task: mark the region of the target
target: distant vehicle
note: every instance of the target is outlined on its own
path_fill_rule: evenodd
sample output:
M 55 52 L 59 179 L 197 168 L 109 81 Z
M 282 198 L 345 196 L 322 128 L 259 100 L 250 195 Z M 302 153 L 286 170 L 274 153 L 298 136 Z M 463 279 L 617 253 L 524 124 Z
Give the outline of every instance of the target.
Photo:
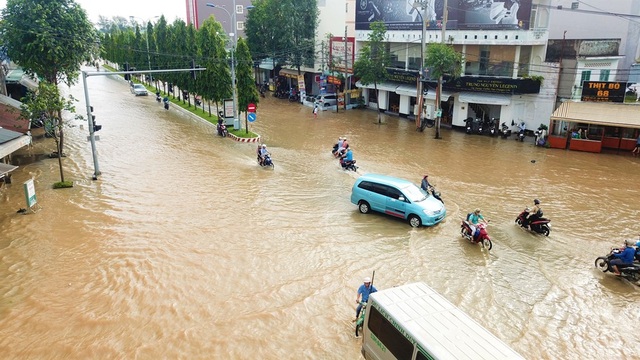
M 147 96 L 148 94 L 148 92 L 144 85 L 140 84 L 134 84 L 132 88 L 131 86 L 131 92 L 137 96 Z
M 315 101 L 315 103 L 319 105 L 321 108 L 325 108 L 331 106 L 335 106 L 337 103 L 337 95 L 335 94 L 323 94 L 325 95 L 320 95 L 316 96 Z
M 351 202 L 358 206 L 359 211 L 364 214 L 375 211 L 407 220 L 412 227 L 427 226 L 435 225 L 444 219 L 446 212 L 444 204 L 433 196 L 426 193 L 410 181 L 388 176 L 375 174 L 365 174 L 358 178 L 352 188 Z
M 439 359 L 481 359 L 504 360 L 525 360 L 522 356 L 433 289 L 423 283 L 413 283 L 381 290 L 371 294 L 367 306 L 362 335 L 363 342 L 361 352 L 365 359 L 387 360 L 404 359 L 410 360 Z

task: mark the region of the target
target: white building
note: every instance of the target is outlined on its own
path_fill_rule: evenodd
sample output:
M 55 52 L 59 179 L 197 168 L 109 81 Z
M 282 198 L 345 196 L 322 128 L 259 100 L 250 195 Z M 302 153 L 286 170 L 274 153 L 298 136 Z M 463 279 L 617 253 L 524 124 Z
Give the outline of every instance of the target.
M 467 118 L 496 118 L 507 123 L 525 121 L 528 129 L 535 129 L 541 124 L 547 124 L 554 105 L 558 69 L 556 64 L 544 63 L 548 34 L 549 12 L 549 0 L 526 0 L 497 2 L 492 0 L 465 0 L 455 7 L 449 1 L 448 16 L 445 38 L 465 59 L 461 77 L 444 85 L 441 104 L 443 125 L 464 126 Z M 367 40 L 369 23 L 382 19 L 387 25 L 387 39 L 393 62 L 388 81 L 377 86 L 380 91 L 379 104 L 375 104 L 375 97 L 372 84 L 363 87 L 371 89 L 364 93 L 366 104 L 370 107 L 409 117 L 415 116 L 417 99 L 417 78 L 421 60 L 422 29 L 420 15 L 427 19 L 425 42 L 441 42 L 444 0 L 426 0 L 427 10 L 416 10 L 404 2 L 389 0 L 379 0 L 376 5 L 371 1 L 357 2 L 361 5 L 356 12 L 356 48 L 360 49 Z M 427 82 L 429 90 L 425 98 L 424 116 L 433 120 L 437 108 L 435 101 L 435 80 Z M 544 77 L 541 84 L 531 78 Z

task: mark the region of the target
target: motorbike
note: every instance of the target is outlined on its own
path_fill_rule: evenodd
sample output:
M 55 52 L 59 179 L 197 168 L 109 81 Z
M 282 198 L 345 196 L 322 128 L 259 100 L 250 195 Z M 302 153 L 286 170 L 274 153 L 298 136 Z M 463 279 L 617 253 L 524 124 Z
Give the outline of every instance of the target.
M 462 237 L 466 239 L 472 243 L 476 244 L 480 243 L 482 246 L 488 250 L 492 250 L 492 242 L 487 232 L 485 223 L 480 223 L 476 225 L 476 233 L 472 234 L 469 222 L 467 220 L 463 220 L 461 224 L 461 233 Z
M 360 301 L 361 308 L 360 315 L 356 321 L 355 328 L 355 336 L 358 337 L 359 335 L 359 330 L 362 331 L 365 318 L 366 308 L 367 310 L 367 302 Z
M 168 98 L 164 98 L 163 101 L 164 105 L 164 109 L 167 110 L 169 110 L 169 102 Z
M 345 161 L 344 158 L 340 158 L 340 163 L 341 167 L 345 170 L 357 171 L 358 167 L 354 164 L 356 164 L 356 160 L 349 161 Z
M 224 123 L 220 123 L 218 124 L 217 125 L 217 134 L 222 137 L 226 137 L 228 135 L 228 131 L 225 124 Z
M 519 126 L 519 130 L 517 135 L 516 140 L 518 140 L 522 142 L 524 141 L 526 128 L 522 125 L 523 123 Z
M 622 277 L 632 282 L 636 283 L 636 285 L 640 285 L 640 264 L 636 261 L 631 265 L 624 267 L 617 266 L 620 272 Z M 618 254 L 621 250 L 617 248 L 613 248 L 608 255 L 596 258 L 595 263 L 595 267 L 603 272 L 603 273 L 610 272 L 614 273 L 614 269 L 610 266 L 609 262 L 615 258 L 613 254 Z M 637 249 L 636 252 L 636 259 L 637 261 L 638 255 Z
M 504 121 L 501 125 L 500 134 L 501 137 L 506 139 L 506 138 L 510 137 L 512 132 L 510 128 L 509 130 L 509 125 L 508 127 Z
M 162 101 L 162 97 L 161 97 L 159 92 L 156 92 L 156 100 L 159 104 Z
M 489 127 L 488 125 L 489 130 L 489 134 L 490 136 L 494 136 L 496 133 L 496 129 L 497 121 L 495 118 L 491 118 L 491 119 L 489 122 Z
M 473 122 L 473 126 L 474 132 L 480 135 L 484 134 L 483 133 L 483 122 L 481 118 L 476 118 Z
M 472 131 L 473 118 L 469 117 L 465 120 L 466 133 L 469 134 L 471 134 L 473 130 Z
M 551 230 L 550 219 L 544 218 L 541 211 L 539 218 L 531 222 L 527 228 L 524 224 L 525 223 L 525 219 L 529 214 L 530 209 L 527 207 L 518 216 L 514 221 L 523 228 L 529 230 L 538 234 L 542 234 L 548 236 Z
M 272 160 L 270 156 L 271 155 L 267 153 L 264 157 L 264 160 L 261 164 L 259 161 L 259 164 L 263 167 L 269 167 L 274 168 L 274 165 Z

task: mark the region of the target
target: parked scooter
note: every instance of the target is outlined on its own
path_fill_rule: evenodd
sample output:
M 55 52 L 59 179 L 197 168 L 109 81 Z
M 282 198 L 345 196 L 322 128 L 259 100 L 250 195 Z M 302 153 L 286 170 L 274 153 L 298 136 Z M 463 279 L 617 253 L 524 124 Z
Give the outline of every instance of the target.
M 519 130 L 516 140 L 523 142 L 525 137 L 526 126 L 523 120 L 518 126 Z
M 495 135 L 497 130 L 496 129 L 498 121 L 499 120 L 495 118 L 491 118 L 489 122 L 488 128 L 490 137 Z
M 465 121 L 466 132 L 467 134 L 471 134 L 472 133 L 472 129 L 473 119 L 472 117 L 468 117 Z
M 474 127 L 474 132 L 482 136 L 484 127 L 483 126 L 483 120 L 480 118 L 476 118 L 474 121 L 473 125 Z
M 511 130 L 506 124 L 504 121 L 501 125 L 500 136 L 505 139 L 511 136 L 512 131 Z

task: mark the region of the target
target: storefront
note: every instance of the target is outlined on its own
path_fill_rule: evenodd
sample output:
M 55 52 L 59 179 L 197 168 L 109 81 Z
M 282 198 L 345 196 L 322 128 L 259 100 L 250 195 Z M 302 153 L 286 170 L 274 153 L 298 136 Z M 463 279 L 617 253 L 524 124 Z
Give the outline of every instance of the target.
M 640 105 L 630 104 L 586 102 L 564 102 L 552 115 L 550 119 L 549 143 L 551 148 L 555 148 L 600 153 L 605 149 L 621 151 L 631 151 L 635 147 L 636 141 L 640 133 Z

